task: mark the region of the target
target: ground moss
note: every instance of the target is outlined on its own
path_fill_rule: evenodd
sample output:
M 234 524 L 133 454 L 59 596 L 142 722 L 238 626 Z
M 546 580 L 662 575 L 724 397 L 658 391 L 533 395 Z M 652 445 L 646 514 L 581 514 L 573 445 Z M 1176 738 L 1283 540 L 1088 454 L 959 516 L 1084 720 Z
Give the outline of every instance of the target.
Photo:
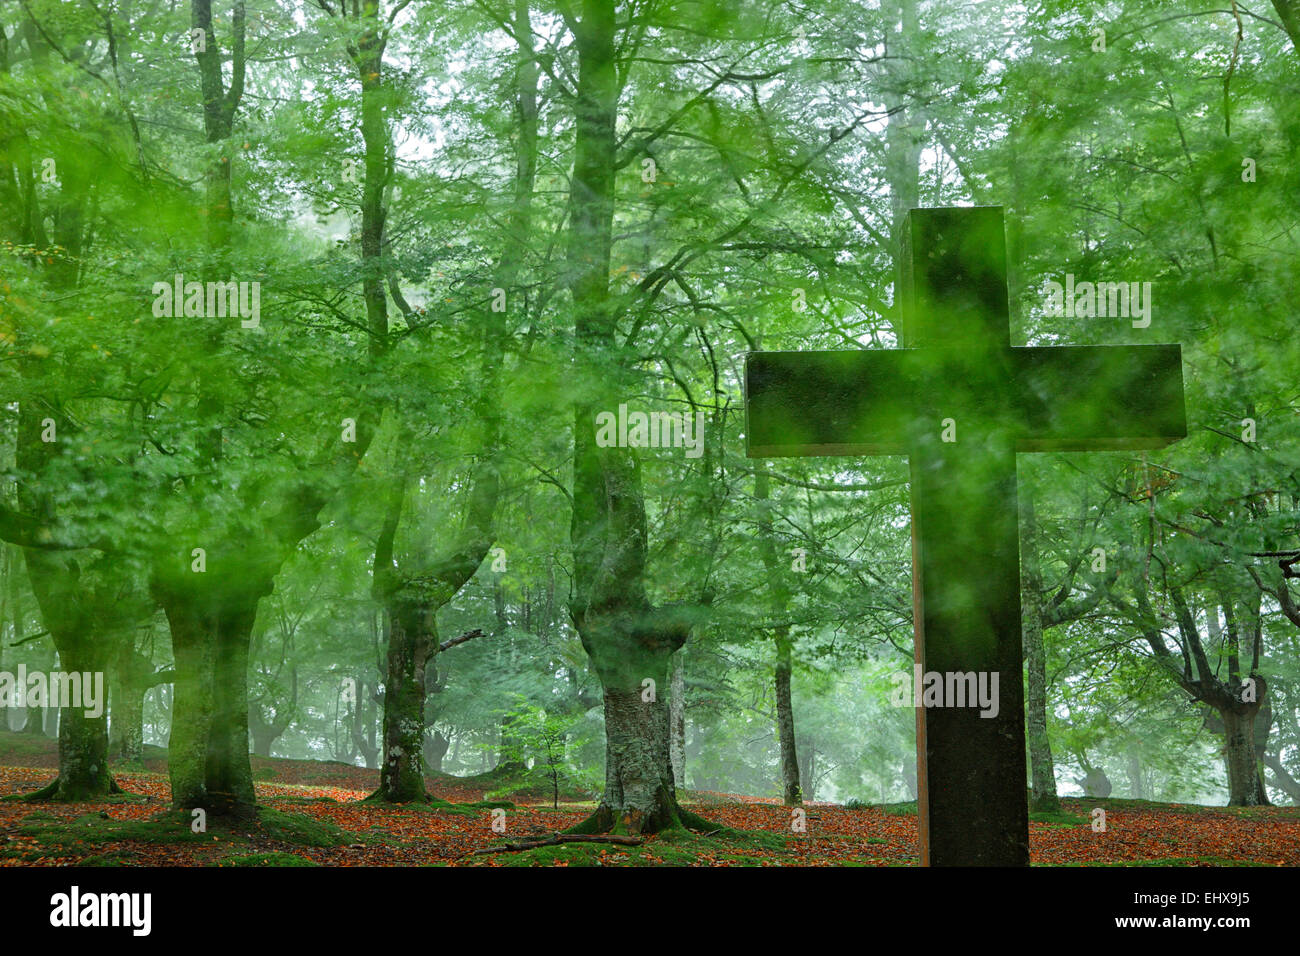
M 753 866 L 771 864 L 773 854 L 785 852 L 791 837 L 765 831 L 716 830 L 707 835 L 682 828 L 673 828 L 656 834 L 641 845 L 633 846 L 609 843 L 568 843 L 492 855 L 497 864 L 511 867 L 532 866 L 681 866 L 708 865 L 719 862 L 735 865 Z
M 315 867 L 320 865 L 316 862 L 295 854 L 280 852 L 265 852 L 245 855 L 231 855 L 215 862 L 211 865 L 225 867 Z
M 901 816 L 909 816 L 917 814 L 917 802 L 914 800 L 904 802 L 881 804 L 876 807 L 888 815 Z
M 134 842 L 160 844 L 193 843 L 210 843 L 217 839 L 243 840 L 237 834 L 193 833 L 189 814 L 175 811 L 168 811 L 149 819 L 115 819 L 103 813 L 86 814 L 69 821 L 39 819 L 32 821 L 36 814 L 29 814 L 18 828 L 18 834 L 34 838 L 40 845 L 64 847 L 122 842 Z
M 342 846 L 358 841 L 356 835 L 343 830 L 331 822 L 300 814 L 286 812 L 262 806 L 258 813 L 260 828 L 266 836 L 278 841 L 301 846 L 324 847 Z
M 1054 864 L 1033 864 L 1035 865 L 1076 866 L 1124 868 L 1135 867 L 1176 867 L 1199 866 L 1228 867 L 1255 867 L 1272 865 L 1264 862 L 1248 860 L 1238 860 L 1212 856 L 1193 856 L 1191 857 L 1174 857 L 1137 860 L 1109 861 L 1098 861 L 1078 863 Z
M 1030 812 L 1028 816 L 1029 821 L 1047 825 L 1071 827 L 1078 826 L 1090 826 L 1091 822 L 1089 818 L 1076 815 L 1064 810 L 1058 811 Z

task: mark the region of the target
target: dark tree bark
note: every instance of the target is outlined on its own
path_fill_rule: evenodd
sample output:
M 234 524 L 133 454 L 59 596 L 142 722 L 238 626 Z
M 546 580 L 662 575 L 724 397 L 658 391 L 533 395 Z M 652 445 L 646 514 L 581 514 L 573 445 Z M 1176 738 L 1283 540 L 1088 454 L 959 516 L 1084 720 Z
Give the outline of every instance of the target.
M 298 697 L 298 675 L 296 667 L 292 667 L 290 674 L 291 687 L 289 701 L 276 704 L 272 718 L 268 719 L 263 716 L 260 702 L 251 702 L 249 710 L 250 733 L 253 745 L 253 754 L 264 757 L 270 757 L 273 744 L 289 727 L 296 713 Z
M 42 616 L 59 651 L 59 670 L 83 675 L 82 680 L 98 675 L 102 692 L 107 693 L 106 671 L 111 649 L 111 634 L 97 615 L 107 610 L 94 602 L 92 593 L 80 586 L 80 567 L 75 559 L 30 548 L 25 555 L 28 571 Z M 82 701 L 72 701 L 59 712 L 59 774 L 55 781 L 25 798 L 31 800 L 84 801 L 119 791 L 108 768 L 108 700 L 100 699 L 100 715 L 88 716 L 84 692 Z
M 755 496 L 761 555 L 767 575 L 770 611 L 776 622 L 772 634 L 776 652 L 773 675 L 783 802 L 789 806 L 801 805 L 803 799 L 791 691 L 793 652 L 789 626 L 782 621 L 789 608 L 790 587 L 786 583 L 786 567 L 778 555 L 773 527 L 770 481 L 765 461 L 755 471 Z
M 480 447 L 486 450 L 469 477 L 463 524 L 442 551 L 430 559 L 400 561 L 395 552 L 395 541 L 410 474 L 396 474 L 390 484 L 387 515 L 376 546 L 374 595 L 384 608 L 389 632 L 388 671 L 384 701 L 384 740 L 380 787 L 370 798 L 390 802 L 428 800 L 423 779 L 424 760 L 422 750 L 425 727 L 426 668 L 439 650 L 435 617 L 475 573 L 493 544 L 495 516 L 504 461 L 500 451 L 501 412 L 498 406 L 506 334 L 505 313 L 488 309 L 484 312 L 483 357 L 475 414 L 482 431 Z M 531 44 L 532 31 L 527 0 L 515 0 L 514 29 L 521 49 L 516 71 L 516 103 L 521 123 L 516 148 L 516 172 L 505 245 L 493 276 L 495 286 L 516 294 L 528 238 L 537 161 L 537 75 Z M 378 127 L 367 133 L 362 118 L 367 147 L 367 183 L 380 167 L 371 157 L 382 150 Z M 382 66 L 382 43 L 371 58 L 360 58 L 377 77 Z M 383 208 L 376 223 L 382 236 Z M 382 289 L 374 307 L 382 308 Z
M 1023 620 L 1022 633 L 1027 675 L 1026 700 L 1026 720 L 1032 784 L 1031 809 L 1036 812 L 1056 812 L 1060 810 L 1055 778 L 1055 771 L 1047 729 L 1047 696 L 1042 604 L 1043 584 L 1037 549 L 1037 524 L 1031 489 L 1022 484 L 1019 496 L 1021 515 L 1022 606 Z
M 683 791 L 686 787 L 685 766 L 685 682 L 683 652 L 679 652 L 673 656 L 670 672 L 670 694 L 669 709 L 670 731 L 670 764 L 675 786 Z
M 1111 590 L 1108 599 L 1138 627 L 1156 662 L 1191 699 L 1210 706 L 1222 723 L 1224 736 L 1224 758 L 1228 779 L 1230 807 L 1268 805 L 1255 739 L 1255 721 L 1266 701 L 1267 681 L 1257 670 L 1262 642 L 1262 630 L 1258 609 L 1253 613 L 1253 635 L 1250 671 L 1244 675 L 1240 663 L 1238 625 L 1231 600 L 1224 599 L 1224 648 L 1228 664 L 1226 681 L 1219 678 L 1209 659 L 1194 617 L 1180 587 L 1170 585 L 1168 592 L 1179 634 L 1181 659 L 1175 657 L 1168 647 L 1144 586 L 1136 587 L 1133 605 L 1123 601 Z M 1211 629 L 1218 629 L 1216 610 L 1211 603 L 1208 615 Z
M 574 157 L 569 200 L 567 283 L 574 309 L 580 393 L 574 404 L 574 469 L 571 529 L 574 563 L 571 612 L 580 637 L 603 689 L 606 724 L 606 787 L 596 813 L 577 829 L 588 832 L 649 833 L 680 826 L 691 817 L 678 807 L 670 760 L 667 680 L 670 659 L 687 638 L 694 615 L 687 608 L 654 608 L 647 598 L 645 580 L 647 529 L 639 463 L 632 450 L 596 446 L 596 412 L 616 406 L 620 375 L 609 368 L 618 318 L 609 287 L 616 160 L 615 123 L 620 89 L 615 48 L 615 0 L 581 0 L 581 19 L 566 12 L 565 20 L 575 37 L 578 53 Z
M 442 763 L 450 747 L 450 739 L 439 731 L 435 730 L 431 733 L 426 733 L 424 744 L 424 757 L 427 771 L 431 774 L 442 774 Z
M 398 598 L 390 602 L 387 613 L 388 633 L 388 651 L 384 701 L 383 744 L 380 787 L 373 798 L 395 803 L 428 800 L 423 773 L 422 745 L 424 732 L 425 670 L 431 651 L 436 651 L 436 616 L 421 602 L 409 602 Z
M 109 754 L 113 759 L 132 766 L 142 766 L 144 729 L 143 725 L 144 699 L 149 690 L 174 678 L 173 670 L 155 671 L 149 658 L 138 652 L 129 638 L 121 642 L 113 672 L 110 721 Z
M 375 697 L 373 689 L 368 687 L 364 680 L 357 680 L 357 699 L 354 703 L 349 729 L 354 747 L 361 756 L 366 768 L 373 769 L 378 766 L 379 745 L 376 740 L 376 706 L 379 702 Z
M 181 571 L 167 578 L 155 571 L 153 593 L 169 619 L 175 664 L 174 712 L 169 741 L 169 772 L 174 806 L 184 809 L 200 808 L 211 814 L 246 814 L 256 803 L 249 753 L 247 682 L 248 651 L 258 603 L 272 588 L 272 572 L 245 567 L 243 575 L 237 569 L 246 556 L 238 552 L 208 552 L 209 571 L 183 579 Z
M 776 661 L 774 667 L 774 685 L 776 704 L 778 738 L 781 762 L 783 801 L 787 806 L 797 806 L 802 804 L 803 797 L 798 760 L 791 691 L 792 661 L 791 643 L 788 636 L 788 628 L 780 628 L 775 636 L 776 646 Z

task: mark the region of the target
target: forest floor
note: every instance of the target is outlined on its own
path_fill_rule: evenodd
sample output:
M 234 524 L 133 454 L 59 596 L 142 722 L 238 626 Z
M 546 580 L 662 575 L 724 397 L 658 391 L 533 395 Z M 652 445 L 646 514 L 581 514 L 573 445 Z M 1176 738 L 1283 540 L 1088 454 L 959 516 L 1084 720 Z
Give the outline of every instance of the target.
M 560 798 L 558 810 L 534 788 L 516 792 L 489 778 L 430 777 L 429 791 L 446 802 L 422 807 L 394 807 L 360 802 L 377 785 L 379 772 L 340 763 L 252 758 L 258 797 L 264 809 L 257 822 L 226 825 L 211 820 L 206 832 L 193 833 L 189 816 L 170 811 L 165 761 L 146 756 L 145 771 L 114 770 L 124 794 L 95 802 L 67 804 L 0 801 L 0 865 L 386 866 L 391 865 L 569 866 L 604 865 L 768 866 L 917 865 L 915 804 L 872 806 L 807 805 L 804 832 L 792 832 L 792 811 L 773 800 L 700 792 L 684 793 L 682 804 L 718 825 L 712 834 L 670 833 L 652 837 L 637 847 L 602 843 L 566 843 L 515 852 L 474 853 L 494 846 L 545 839 L 579 822 L 591 812 L 592 803 Z M 1039 865 L 1147 866 L 1300 865 L 1300 807 L 1224 808 L 1118 799 L 1064 799 L 1062 814 L 1030 818 L 1031 861 Z M 0 732 L 0 798 L 37 789 L 55 778 L 56 741 Z M 1105 810 L 1105 832 L 1093 831 L 1090 813 L 1099 806 Z M 505 811 L 505 834 L 492 830 L 494 806 Z

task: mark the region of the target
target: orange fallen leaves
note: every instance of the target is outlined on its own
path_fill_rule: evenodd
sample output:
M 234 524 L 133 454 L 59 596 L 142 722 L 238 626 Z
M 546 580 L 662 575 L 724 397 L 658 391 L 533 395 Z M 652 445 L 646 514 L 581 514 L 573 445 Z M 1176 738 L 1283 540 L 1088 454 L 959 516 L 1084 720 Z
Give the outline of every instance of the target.
M 245 836 L 249 845 L 234 844 L 223 834 L 204 842 L 164 843 L 91 841 L 44 847 L 19 832 L 23 819 L 36 811 L 71 825 L 80 816 L 98 813 L 119 820 L 147 820 L 168 810 L 169 788 L 164 773 L 118 773 L 122 789 L 146 798 L 137 802 L 94 802 L 71 805 L 0 803 L 0 848 L 22 848 L 24 854 L 0 854 L 0 865 L 67 866 L 109 852 L 134 865 L 183 866 L 216 862 L 226 855 L 281 850 L 330 866 L 381 866 L 438 864 L 501 866 L 505 854 L 468 859 L 473 850 L 499 843 L 503 836 L 491 830 L 491 810 L 457 813 L 376 806 L 361 802 L 373 785 L 374 771 L 340 765 L 267 760 L 288 776 L 318 780 L 317 784 L 285 782 L 257 783 L 258 798 L 270 807 L 327 821 L 370 840 L 341 847 L 316 848 L 278 844 L 257 832 Z M 1150 809 L 1107 809 L 1106 832 L 1094 832 L 1090 826 L 1029 825 L 1032 861 L 1045 864 L 1124 863 L 1173 858 L 1210 858 L 1300 866 L 1300 815 L 1284 809 L 1273 815 L 1245 817 L 1217 808 L 1158 807 Z M 916 816 L 890 814 L 875 808 L 849 810 L 833 804 L 807 804 L 806 833 L 791 833 L 791 810 L 771 800 L 701 793 L 701 803 L 688 805 L 721 827 L 786 834 L 791 837 L 783 850 L 725 842 L 695 851 L 693 866 L 759 866 L 915 865 L 917 853 Z M 536 805 L 508 810 L 508 838 L 544 836 L 577 823 L 589 812 L 580 808 L 555 812 Z M 54 769 L 0 767 L 0 795 L 31 790 L 54 779 Z M 459 802 L 479 801 L 485 795 L 469 783 L 445 777 L 433 782 L 438 795 Z M 673 855 L 660 850 L 653 836 L 641 849 L 641 864 L 681 860 L 679 847 Z M 625 866 L 632 857 L 622 848 L 602 848 L 595 857 L 600 866 Z M 1065 800 L 1066 811 L 1087 818 L 1088 802 Z M 330 798 L 336 802 L 303 802 L 304 798 Z

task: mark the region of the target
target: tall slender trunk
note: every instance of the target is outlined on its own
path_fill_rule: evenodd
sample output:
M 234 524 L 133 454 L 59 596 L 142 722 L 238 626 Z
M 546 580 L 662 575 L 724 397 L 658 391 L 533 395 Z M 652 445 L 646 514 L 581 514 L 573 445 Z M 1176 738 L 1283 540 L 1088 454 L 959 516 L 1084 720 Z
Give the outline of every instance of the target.
M 130 765 L 140 765 L 143 758 L 143 723 L 144 697 L 150 686 L 150 662 L 136 651 L 130 638 L 121 641 L 112 674 L 109 749 L 110 756 Z
M 357 681 L 356 700 L 353 704 L 353 712 L 349 730 L 354 747 L 361 754 L 366 769 L 373 769 L 377 766 L 379 747 L 375 737 L 375 702 L 372 696 L 374 689 L 369 687 L 363 678 Z
M 803 803 L 803 791 L 801 783 L 791 694 L 792 656 L 788 627 L 780 627 L 774 636 L 776 647 L 776 660 L 774 668 L 774 679 L 777 728 L 781 765 L 783 802 L 788 806 L 797 806 Z
M 801 796 L 805 800 L 810 801 L 814 799 L 816 780 L 815 776 L 816 764 L 816 751 L 811 738 L 805 735 L 798 740 L 799 767 L 799 773 L 803 788 Z
M 1042 599 L 1043 583 L 1037 548 L 1037 525 L 1032 493 L 1027 484 L 1022 484 L 1020 492 L 1022 587 L 1022 630 L 1023 650 L 1027 672 L 1026 697 L 1026 721 L 1032 785 L 1031 809 L 1037 812 L 1059 812 L 1060 804 L 1056 786 L 1054 765 L 1047 730 L 1047 705 L 1044 639 L 1042 617 Z
M 1127 772 L 1129 779 L 1131 798 L 1144 800 L 1148 799 L 1145 782 L 1140 752 L 1136 744 L 1131 744 L 1127 754 Z
M 680 650 L 673 655 L 670 674 L 669 721 L 670 745 L 670 763 L 675 787 L 684 790 L 686 785 L 685 768 L 685 685 L 683 652 Z
M 575 560 L 571 608 L 577 630 L 603 688 L 606 720 L 606 787 L 596 813 L 577 829 L 645 833 L 678 826 L 692 817 L 678 808 L 670 759 L 667 679 L 671 655 L 687 640 L 690 614 L 652 607 L 646 593 L 647 523 L 639 464 L 633 450 L 597 447 L 595 421 L 598 410 L 615 407 L 625 381 L 622 367 L 610 368 L 610 351 L 616 348 L 617 315 L 609 290 L 616 159 L 615 125 L 620 87 L 615 49 L 615 0 L 581 0 L 581 19 L 567 18 L 578 48 L 574 159 L 570 188 L 566 278 L 574 309 L 578 375 L 574 414 L 574 466 L 571 538 Z
M 767 466 L 765 462 L 759 464 L 755 477 L 755 496 L 760 553 L 766 571 L 771 613 L 777 622 L 772 633 L 776 654 L 773 673 L 778 743 L 783 801 L 788 806 L 800 805 L 803 799 L 791 689 L 793 650 L 789 626 L 782 620 L 788 612 L 790 589 L 786 583 L 786 570 L 782 561 L 778 558 L 772 518 L 773 510 Z

